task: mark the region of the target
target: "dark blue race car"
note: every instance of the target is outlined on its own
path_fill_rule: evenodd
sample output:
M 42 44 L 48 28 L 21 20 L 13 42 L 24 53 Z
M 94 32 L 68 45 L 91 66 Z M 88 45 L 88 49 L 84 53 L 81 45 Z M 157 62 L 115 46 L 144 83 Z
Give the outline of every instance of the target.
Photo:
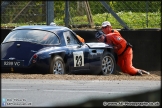
M 3 72 L 29 72 L 59 74 L 94 74 L 96 75 L 101 74 L 105 75 L 114 73 L 116 70 L 116 65 L 115 54 L 112 47 L 106 44 L 102 43 L 95 42 L 87 43 L 83 43 L 78 39 L 76 34 L 70 29 L 66 27 L 59 26 L 43 25 L 30 25 L 28 26 L 21 26 L 14 29 L 8 34 L 1 44 L 1 68 Z

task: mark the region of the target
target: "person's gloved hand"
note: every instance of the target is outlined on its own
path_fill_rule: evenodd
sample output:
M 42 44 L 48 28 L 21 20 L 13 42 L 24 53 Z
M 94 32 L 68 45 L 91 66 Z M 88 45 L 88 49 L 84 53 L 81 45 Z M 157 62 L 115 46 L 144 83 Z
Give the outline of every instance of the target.
M 117 47 L 117 46 L 113 46 L 113 47 L 116 51 Z

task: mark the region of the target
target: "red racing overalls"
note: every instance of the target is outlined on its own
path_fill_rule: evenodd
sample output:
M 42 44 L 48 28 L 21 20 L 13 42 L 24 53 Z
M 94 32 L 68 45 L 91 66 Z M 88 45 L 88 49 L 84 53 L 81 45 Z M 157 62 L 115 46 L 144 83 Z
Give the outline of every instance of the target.
M 116 50 L 115 48 L 114 50 L 116 53 L 118 57 L 118 59 L 117 63 L 120 68 L 123 71 L 121 72 L 127 73 L 131 75 L 135 75 L 137 72 L 139 70 L 132 65 L 133 54 L 132 47 L 131 48 L 128 44 L 127 46 L 127 41 L 121 36 L 119 32 L 111 32 L 113 33 L 106 34 L 105 39 L 105 40 L 107 44 L 111 44 L 112 46 L 116 46 Z

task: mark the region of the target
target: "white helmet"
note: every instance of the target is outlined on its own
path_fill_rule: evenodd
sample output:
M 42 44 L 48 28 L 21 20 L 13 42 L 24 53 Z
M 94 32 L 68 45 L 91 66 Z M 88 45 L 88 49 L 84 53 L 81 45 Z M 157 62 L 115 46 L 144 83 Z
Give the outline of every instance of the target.
M 55 26 L 56 26 L 56 23 L 52 22 L 51 21 L 50 25 Z

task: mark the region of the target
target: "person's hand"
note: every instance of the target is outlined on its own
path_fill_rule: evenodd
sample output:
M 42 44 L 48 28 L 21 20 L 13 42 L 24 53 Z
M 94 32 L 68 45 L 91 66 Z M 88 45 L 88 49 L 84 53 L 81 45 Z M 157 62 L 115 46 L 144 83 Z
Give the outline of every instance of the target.
M 102 42 L 102 39 L 100 38 L 96 40 L 100 41 L 98 42 Z
M 117 46 L 113 46 L 113 47 L 116 51 L 117 47 Z
M 104 42 L 105 36 L 102 35 L 101 37 L 97 39 L 99 42 Z

